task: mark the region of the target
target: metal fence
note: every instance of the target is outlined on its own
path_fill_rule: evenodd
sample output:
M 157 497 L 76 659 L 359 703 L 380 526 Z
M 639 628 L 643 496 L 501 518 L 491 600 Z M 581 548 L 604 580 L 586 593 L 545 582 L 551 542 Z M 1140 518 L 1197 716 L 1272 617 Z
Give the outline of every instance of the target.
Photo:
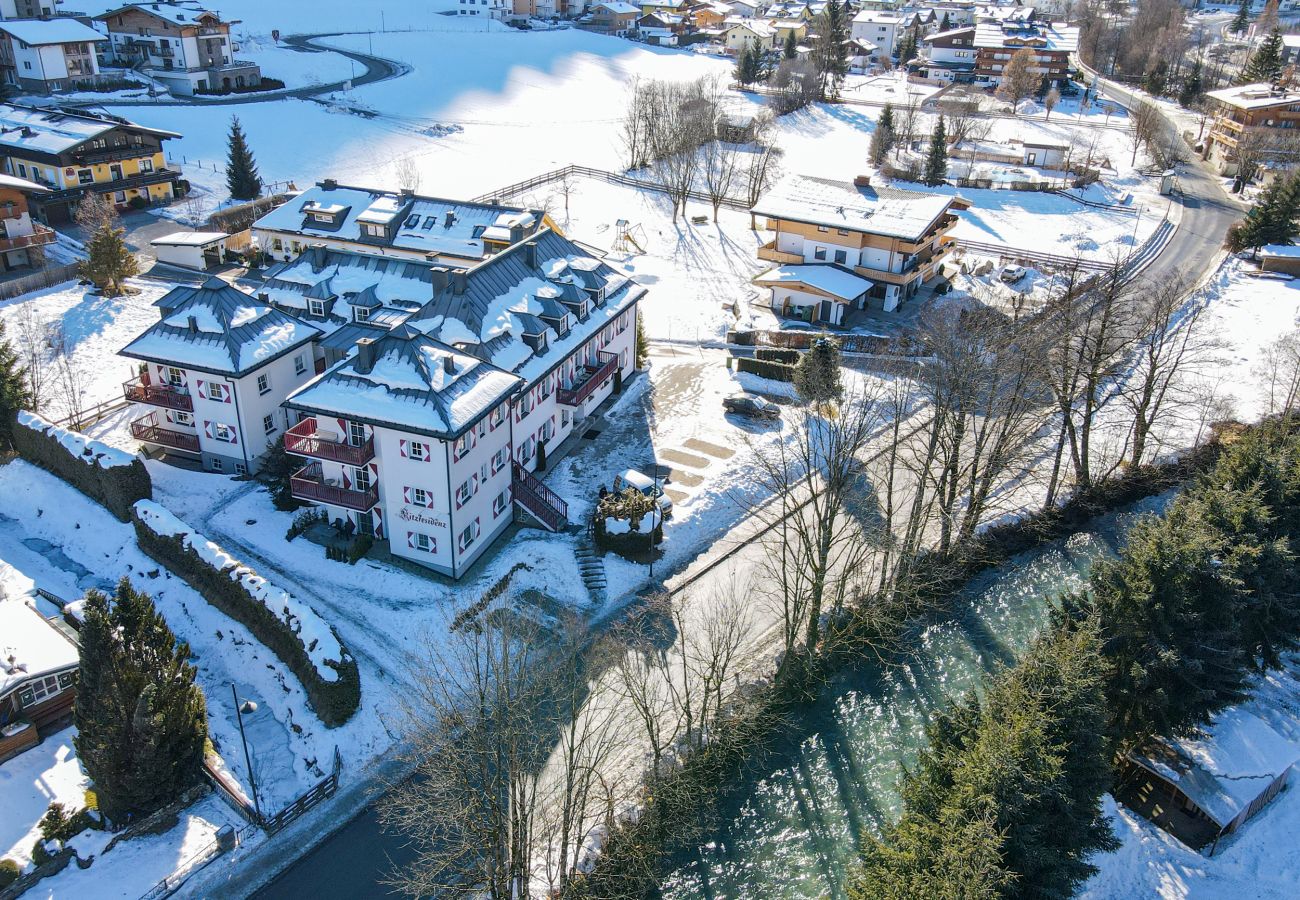
M 267 834 L 273 834 L 281 830 L 322 801 L 331 797 L 336 793 L 342 766 L 341 754 L 336 746 L 334 753 L 333 769 L 330 774 L 274 815 L 264 818 L 262 825 Z
M 173 894 L 193 875 L 219 856 L 231 849 L 238 846 L 252 833 L 255 826 L 247 825 L 235 831 L 233 845 L 223 845 L 221 838 L 215 838 L 182 862 L 173 872 L 162 879 L 141 896 L 140 900 L 160 900 Z
M 529 179 L 502 187 L 474 198 L 471 202 L 478 203 L 500 202 L 530 190 L 560 181 L 568 177 L 583 177 L 660 193 L 670 193 L 670 188 L 661 182 L 648 178 L 638 178 L 627 175 L 579 165 L 572 165 L 544 173 Z M 732 209 L 748 211 L 753 204 L 746 198 L 723 197 L 718 205 Z M 705 192 L 690 190 L 685 193 L 688 199 L 711 204 L 714 200 Z

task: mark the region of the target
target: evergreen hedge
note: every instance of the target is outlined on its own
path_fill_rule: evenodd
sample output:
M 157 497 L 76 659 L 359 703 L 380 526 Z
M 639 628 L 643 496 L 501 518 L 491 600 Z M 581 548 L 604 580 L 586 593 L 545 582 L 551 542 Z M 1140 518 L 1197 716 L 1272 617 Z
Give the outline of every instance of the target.
M 799 362 L 801 354 L 796 350 L 783 348 L 761 347 L 756 349 L 754 357 L 758 360 L 795 365 Z
M 151 480 L 141 460 L 117 449 L 51 423 L 34 413 L 24 411 L 19 413 L 13 431 L 14 448 L 22 458 L 52 473 L 106 508 L 122 522 L 130 521 L 132 505 L 139 500 L 152 498 Z
M 782 382 L 793 382 L 795 367 L 790 364 L 754 358 L 736 358 L 736 367 L 738 372 L 744 372 Z
M 246 627 L 290 669 L 302 685 L 313 709 L 326 726 L 335 727 L 346 722 L 358 708 L 361 694 L 359 673 L 355 660 L 347 653 L 341 662 L 326 661 L 339 674 L 337 681 L 328 681 L 321 677 L 300 638 L 289 626 L 248 591 L 242 583 L 231 578 L 228 570 L 218 569 L 185 545 L 183 535 L 160 535 L 143 522 L 138 515 L 132 515 L 138 543 L 146 554 L 180 577 L 214 606 Z

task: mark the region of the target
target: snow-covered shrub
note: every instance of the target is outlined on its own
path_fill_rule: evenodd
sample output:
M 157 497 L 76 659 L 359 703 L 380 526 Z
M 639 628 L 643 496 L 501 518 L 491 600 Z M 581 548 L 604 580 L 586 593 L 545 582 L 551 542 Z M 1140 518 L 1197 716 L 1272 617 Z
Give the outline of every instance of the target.
M 132 504 L 153 497 L 151 480 L 141 460 L 133 455 L 88 438 L 81 434 L 51 423 L 35 413 L 23 411 L 18 414 L 13 434 L 14 447 L 24 459 L 49 471 L 106 508 L 121 521 L 130 521 Z
M 594 535 L 597 546 L 634 558 L 641 557 L 651 549 L 651 542 L 656 545 L 662 542 L 662 516 L 656 500 L 631 487 L 619 493 L 609 493 L 599 501 L 594 516 Z
M 17 863 L 11 859 L 0 859 L 0 890 L 13 883 L 20 876 L 20 869 Z
M 762 377 L 784 382 L 793 382 L 795 367 L 791 364 L 753 358 L 742 358 L 736 358 L 736 368 L 738 372 L 750 373 Z
M 139 545 L 144 552 L 186 581 L 216 607 L 245 626 L 283 662 L 301 682 L 317 715 L 329 728 L 345 723 L 360 703 L 360 684 L 357 664 L 330 625 L 314 609 L 274 585 L 197 532 L 156 502 L 142 501 L 135 505 L 133 519 Z

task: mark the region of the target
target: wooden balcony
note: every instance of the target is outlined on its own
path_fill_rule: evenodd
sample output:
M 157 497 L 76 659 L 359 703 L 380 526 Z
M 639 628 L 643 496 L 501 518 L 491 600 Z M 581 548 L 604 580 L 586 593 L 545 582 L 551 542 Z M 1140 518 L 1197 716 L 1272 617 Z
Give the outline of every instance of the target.
M 0 252 L 4 252 L 36 246 L 42 246 L 54 243 L 58 238 L 53 229 L 38 223 L 33 222 L 33 234 L 13 237 L 0 238 Z
M 158 445 L 185 452 L 198 453 L 200 448 L 197 434 L 172 430 L 161 427 L 158 423 L 155 414 L 151 414 L 130 424 L 131 433 L 137 439 L 145 443 Z
M 285 433 L 284 442 L 287 451 L 296 455 L 360 466 L 375 458 L 373 437 L 358 445 L 349 444 L 340 433 L 319 431 L 316 417 L 307 417 Z
M 756 255 L 761 259 L 771 261 L 783 264 L 801 264 L 805 261 L 801 255 L 778 250 L 776 247 L 776 242 L 772 241 L 759 247 Z
M 570 388 L 562 388 L 557 391 L 557 401 L 565 406 L 577 407 L 583 403 L 607 380 L 613 375 L 618 366 L 618 357 L 614 354 L 601 352 L 597 354 L 598 366 L 582 365 L 579 373 L 582 380 Z
M 192 397 L 186 389 L 168 384 L 159 384 L 145 383 L 140 376 L 123 383 L 123 392 L 126 400 L 181 411 L 193 411 Z
M 322 469 L 319 463 L 312 463 L 292 475 L 290 481 L 292 496 L 299 499 L 341 507 L 363 512 L 370 510 L 378 503 L 378 493 L 377 486 L 373 485 L 367 490 L 361 491 L 328 482 L 324 479 Z

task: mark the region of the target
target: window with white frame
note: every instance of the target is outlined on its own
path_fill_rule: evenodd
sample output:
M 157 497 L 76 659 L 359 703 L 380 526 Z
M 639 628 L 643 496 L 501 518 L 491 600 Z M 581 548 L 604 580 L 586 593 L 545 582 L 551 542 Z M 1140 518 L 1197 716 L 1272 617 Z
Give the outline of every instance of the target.
M 458 545 L 460 550 L 463 551 L 469 547 L 477 538 L 481 530 L 479 520 L 475 519 L 462 531 L 458 537 Z
M 431 500 L 429 492 L 422 488 L 412 488 L 410 494 L 412 503 L 416 505 L 427 507 L 431 505 Z
M 495 474 L 504 468 L 509 458 L 509 447 L 503 447 L 491 458 L 491 473 Z
M 418 461 L 423 461 L 426 457 L 424 444 L 419 442 L 410 442 L 408 455 L 410 459 Z
M 19 702 L 22 707 L 28 707 L 36 705 L 61 692 L 72 685 L 72 673 L 62 673 L 61 674 L 45 676 L 30 683 L 19 692 Z
M 301 353 L 294 357 L 295 374 L 302 375 L 306 370 L 305 355 Z
M 221 423 L 214 423 L 213 432 L 215 439 L 223 442 L 232 443 L 235 441 L 235 431 L 231 426 Z
M 265 373 L 258 376 L 256 382 L 259 395 L 264 395 L 270 391 L 269 375 Z
M 414 548 L 429 553 L 436 553 L 436 539 L 432 536 L 422 532 L 413 532 L 411 535 Z
M 187 412 L 177 411 L 173 413 L 173 420 L 175 424 L 192 426 L 194 422 L 192 414 Z
M 323 317 L 325 314 L 324 302 L 318 299 L 308 299 L 308 311 L 310 315 L 315 316 Z
M 181 386 L 184 382 L 184 377 L 181 369 L 174 367 L 168 367 L 166 370 L 166 377 L 169 384 L 173 386 Z
M 489 426 L 494 429 L 505 421 L 506 407 L 504 404 L 495 408 L 492 412 L 489 418 Z
M 223 471 L 224 467 L 223 459 L 215 457 L 210 461 L 211 469 L 218 472 Z
M 348 424 L 348 440 L 350 445 L 358 447 L 363 445 L 365 441 L 365 427 L 361 422 L 351 421 Z
M 470 444 L 470 436 L 466 434 L 457 439 L 453 446 L 453 459 L 458 460 L 462 458 L 468 451 Z
M 263 419 L 264 432 L 269 435 L 276 430 L 276 426 L 275 419 L 273 414 L 267 414 Z
M 477 477 L 471 477 L 465 481 L 456 489 L 455 496 L 457 508 L 461 507 L 471 499 L 477 491 Z
M 506 488 L 493 499 L 493 514 L 494 518 L 499 517 L 505 509 L 507 509 L 510 503 L 510 489 Z

